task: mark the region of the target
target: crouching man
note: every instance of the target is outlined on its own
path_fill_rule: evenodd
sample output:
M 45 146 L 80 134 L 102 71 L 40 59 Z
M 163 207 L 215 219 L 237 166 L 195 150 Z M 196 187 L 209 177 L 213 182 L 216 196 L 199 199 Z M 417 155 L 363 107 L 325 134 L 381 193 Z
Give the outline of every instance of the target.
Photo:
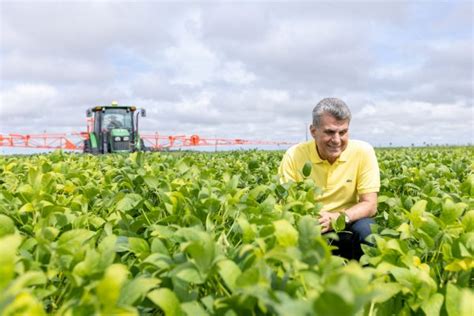
M 299 181 L 303 180 L 301 172 L 305 163 L 309 161 L 312 165 L 312 171 L 310 176 L 323 191 L 322 195 L 317 197 L 317 201 L 323 204 L 319 219 L 323 233 L 331 231 L 332 227 L 331 223 L 342 213 L 345 217 L 347 233 L 339 233 L 339 241 L 334 244 L 339 248 L 334 253 L 345 258 L 359 260 L 362 254 L 361 244 L 371 232 L 370 225 L 374 223 L 373 217 L 377 210 L 377 194 L 380 188 L 380 175 L 376 156 L 372 146 L 365 142 L 349 139 L 349 126 L 351 118 L 350 110 L 342 100 L 335 98 L 325 98 L 318 103 L 313 110 L 313 120 L 310 130 L 313 140 L 295 145 L 287 150 L 280 164 L 279 173 L 282 181 Z

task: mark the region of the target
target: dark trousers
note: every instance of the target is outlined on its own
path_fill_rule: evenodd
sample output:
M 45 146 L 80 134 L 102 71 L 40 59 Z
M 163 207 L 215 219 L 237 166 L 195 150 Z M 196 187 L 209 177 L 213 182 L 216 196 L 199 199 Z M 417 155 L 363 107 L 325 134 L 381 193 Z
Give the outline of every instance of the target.
M 376 222 L 371 218 L 363 218 L 346 226 L 345 231 L 338 233 L 339 239 L 338 241 L 334 240 L 331 240 L 331 244 L 339 248 L 332 251 L 334 255 L 338 255 L 347 259 L 359 260 L 363 253 L 361 248 L 361 244 L 373 245 L 366 241 L 367 236 L 371 234 L 371 230 L 370 225 Z

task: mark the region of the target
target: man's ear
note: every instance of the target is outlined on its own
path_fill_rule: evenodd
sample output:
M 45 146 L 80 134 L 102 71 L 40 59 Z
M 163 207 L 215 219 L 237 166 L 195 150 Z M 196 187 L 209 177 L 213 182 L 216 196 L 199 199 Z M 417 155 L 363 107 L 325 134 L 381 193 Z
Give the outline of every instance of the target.
M 312 136 L 314 139 L 316 132 L 316 128 L 312 123 L 309 128 Z

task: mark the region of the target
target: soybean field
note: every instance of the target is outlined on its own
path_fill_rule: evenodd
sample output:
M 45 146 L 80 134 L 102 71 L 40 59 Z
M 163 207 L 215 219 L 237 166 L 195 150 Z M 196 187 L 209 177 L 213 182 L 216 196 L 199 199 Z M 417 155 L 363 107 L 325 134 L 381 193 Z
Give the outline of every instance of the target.
M 0 315 L 193 315 L 427 315 L 474 316 L 474 147 L 376 149 L 382 178 L 376 223 L 370 238 L 374 247 L 365 246 L 360 262 L 345 260 L 332 254 L 327 235 L 322 235 L 317 216 L 322 206 L 314 200 L 321 191 L 309 178 L 302 182 L 281 184 L 276 172 L 284 152 L 244 151 L 208 153 L 189 152 L 113 154 L 100 156 L 74 154 L 57 151 L 48 154 L 24 156 L 0 156 Z M 344 230 L 342 223 L 335 223 L 335 230 Z

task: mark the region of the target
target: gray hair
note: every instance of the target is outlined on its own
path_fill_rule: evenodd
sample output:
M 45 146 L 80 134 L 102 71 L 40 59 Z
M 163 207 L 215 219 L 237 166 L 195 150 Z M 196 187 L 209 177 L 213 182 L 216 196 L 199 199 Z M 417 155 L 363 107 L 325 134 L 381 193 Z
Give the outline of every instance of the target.
M 345 102 L 337 98 L 324 98 L 315 106 L 312 112 L 313 120 L 313 124 L 315 127 L 319 127 L 321 122 L 321 117 L 325 114 L 329 114 L 335 118 L 339 121 L 351 120 L 351 113 L 348 107 Z

